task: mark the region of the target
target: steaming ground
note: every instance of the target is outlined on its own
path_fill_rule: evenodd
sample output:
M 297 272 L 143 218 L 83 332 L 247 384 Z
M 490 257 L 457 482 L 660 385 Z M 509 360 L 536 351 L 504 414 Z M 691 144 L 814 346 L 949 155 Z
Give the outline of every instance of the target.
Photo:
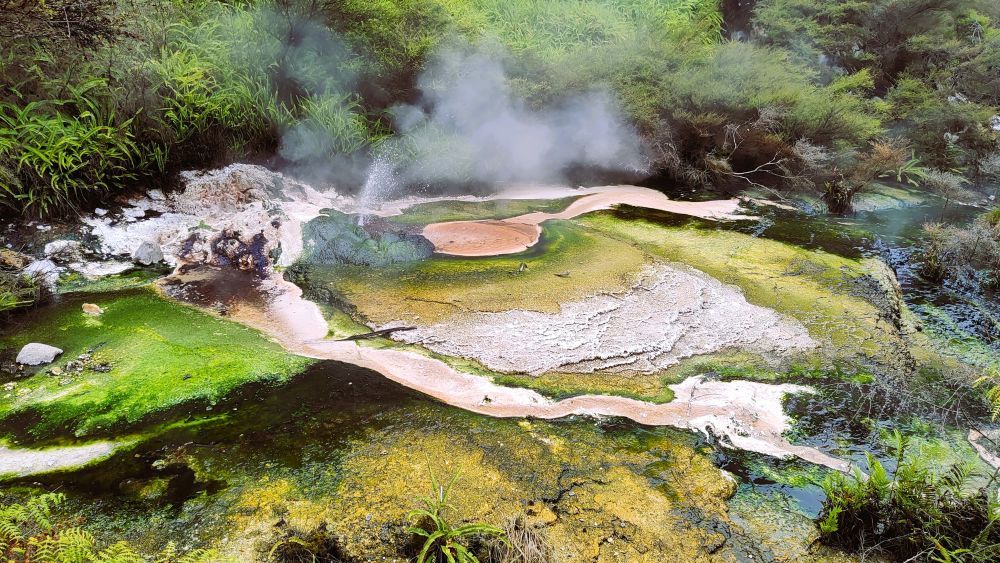
M 693 269 L 660 264 L 646 268 L 633 288 L 625 292 L 604 294 L 564 304 L 556 314 L 516 310 L 499 313 L 478 313 L 452 317 L 443 322 L 395 334 L 394 338 L 424 346 L 441 354 L 475 359 L 494 371 L 539 374 L 547 372 L 630 372 L 653 373 L 667 368 L 689 357 L 732 349 L 751 351 L 768 357 L 781 356 L 818 346 L 800 322 L 783 318 L 774 311 L 748 303 L 741 292 Z

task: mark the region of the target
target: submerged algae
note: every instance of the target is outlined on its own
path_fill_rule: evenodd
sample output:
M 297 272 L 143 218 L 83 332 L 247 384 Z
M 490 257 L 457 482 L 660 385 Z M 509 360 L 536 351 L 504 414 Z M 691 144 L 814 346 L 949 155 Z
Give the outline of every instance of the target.
M 155 413 L 196 400 L 205 409 L 237 386 L 255 380 L 283 381 L 309 364 L 310 360 L 292 356 L 254 330 L 166 300 L 151 289 L 139 289 L 117 294 L 80 295 L 61 299 L 56 305 L 36 311 L 0 342 L 14 348 L 31 341 L 43 341 L 66 350 L 62 359 L 71 361 L 84 353 L 92 357 L 80 372 L 62 365 L 62 375 L 52 376 L 52 368 L 32 370 L 27 378 L 17 381 L 13 391 L 0 395 L 0 416 L 10 433 L 42 440 L 57 435 L 85 436 L 114 435 L 138 425 Z M 84 314 L 79 306 L 91 299 L 105 310 L 98 318 Z M 105 363 L 102 369 L 91 368 Z
M 102 535 L 128 529 L 128 539 L 155 550 L 163 542 L 176 539 L 183 546 L 213 546 L 240 560 L 260 560 L 285 529 L 304 534 L 322 527 L 335 537 L 340 549 L 355 558 L 403 561 L 409 539 L 407 514 L 428 491 L 431 470 L 442 480 L 461 472 L 451 500 L 450 520 L 498 523 L 521 512 L 547 532 L 561 560 L 635 560 L 760 558 L 762 550 L 727 517 L 726 499 L 734 488 L 693 435 L 665 428 L 645 428 L 627 421 L 572 418 L 558 422 L 487 418 L 433 402 L 374 373 L 345 364 L 323 361 L 280 388 L 239 391 L 216 412 L 202 412 L 192 422 L 172 427 L 121 459 L 114 459 L 78 478 L 59 481 L 78 503 L 91 494 L 102 499 L 102 507 L 90 509 Z M 172 512 L 159 509 L 155 495 L 179 488 L 178 482 L 189 487 Z M 188 467 L 188 473 L 163 474 L 167 467 Z M 90 494 L 85 487 L 88 482 L 102 484 Z

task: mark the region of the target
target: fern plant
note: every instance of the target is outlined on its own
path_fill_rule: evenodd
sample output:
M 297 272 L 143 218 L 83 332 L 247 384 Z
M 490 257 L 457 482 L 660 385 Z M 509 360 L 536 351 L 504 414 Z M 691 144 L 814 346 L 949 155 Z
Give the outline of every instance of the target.
M 1000 367 L 996 366 L 990 366 L 983 375 L 974 382 L 975 387 L 986 387 L 984 395 L 990 406 L 992 419 L 995 421 L 1000 415 Z
M 29 561 L 35 563 L 143 563 L 148 560 L 126 542 L 120 541 L 103 548 L 99 547 L 98 542 L 92 534 L 80 527 L 68 525 L 58 512 L 58 508 L 65 502 L 65 496 L 61 493 L 47 493 L 31 497 L 22 503 L 0 504 L 0 557 L 9 561 Z M 172 543 L 151 559 L 156 563 L 213 563 L 229 560 L 213 550 L 194 550 L 182 555 Z
M 902 559 L 973 562 L 995 561 L 1000 555 L 1000 514 L 996 491 L 969 486 L 973 475 L 971 465 L 959 464 L 938 471 L 926 463 L 919 454 L 909 455 L 909 439 L 895 430 L 896 470 L 891 476 L 882 463 L 868 453 L 869 476 L 858 471 L 852 476 L 834 474 L 825 481 L 824 488 L 827 497 L 818 521 L 822 542 L 853 550 L 862 545 L 877 545 L 883 553 Z
M 408 532 L 424 538 L 423 546 L 417 556 L 416 563 L 424 563 L 430 561 L 446 561 L 450 563 L 479 563 L 478 559 L 462 542 L 477 536 L 495 537 L 506 543 L 505 533 L 503 529 L 486 524 L 474 523 L 453 526 L 443 517 L 445 509 L 453 508 L 446 501 L 460 473 L 455 473 L 446 485 L 441 485 L 431 471 L 432 495 L 421 500 L 425 507 L 412 511 L 408 517 L 416 520 L 415 525 L 407 528 Z

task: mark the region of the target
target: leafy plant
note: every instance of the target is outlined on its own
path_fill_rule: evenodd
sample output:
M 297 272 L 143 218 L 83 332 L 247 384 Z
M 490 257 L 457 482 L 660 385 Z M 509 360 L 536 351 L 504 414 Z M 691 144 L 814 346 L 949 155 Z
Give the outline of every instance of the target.
M 142 563 L 148 560 L 125 542 L 121 541 L 100 549 L 94 536 L 80 527 L 69 525 L 58 513 L 58 509 L 66 501 L 63 493 L 45 493 L 31 497 L 22 503 L 0 504 L 0 556 L 9 561 L 30 561 L 36 563 Z M 157 563 L 212 563 L 228 560 L 216 552 L 209 550 L 195 550 L 182 555 L 172 543 L 152 559 Z
M 992 420 L 1000 419 L 1000 369 L 996 366 L 990 366 L 983 375 L 974 382 L 975 387 L 986 387 L 984 394 L 986 399 L 990 404 Z
M 896 449 L 896 470 L 891 476 L 881 462 L 868 453 L 869 474 L 865 476 L 857 469 L 853 476 L 833 474 L 823 483 L 827 498 L 818 519 L 822 542 L 854 550 L 867 546 L 890 559 L 913 560 L 987 562 L 1000 557 L 1000 503 L 995 492 L 988 486 L 973 488 L 971 466 L 960 464 L 941 469 L 933 468 L 917 454 L 909 455 L 909 440 L 897 430 L 893 433 Z
M 506 542 L 504 529 L 485 524 L 473 523 L 454 526 L 447 521 L 444 515 L 446 509 L 453 508 L 446 502 L 451 490 L 460 475 L 457 471 L 446 485 L 441 485 L 431 471 L 432 495 L 421 500 L 425 508 L 415 510 L 409 513 L 408 517 L 416 520 L 415 525 L 405 528 L 408 532 L 424 538 L 423 545 L 417 556 L 417 563 L 424 563 L 428 561 L 446 561 L 450 563 L 479 563 L 478 559 L 463 542 L 477 536 L 494 536 Z

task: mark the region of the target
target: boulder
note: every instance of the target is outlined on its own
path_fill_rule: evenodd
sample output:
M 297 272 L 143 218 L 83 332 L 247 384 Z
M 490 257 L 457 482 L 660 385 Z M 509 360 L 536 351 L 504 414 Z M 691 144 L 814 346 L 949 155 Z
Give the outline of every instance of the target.
M 29 343 L 22 348 L 16 357 L 16 362 L 23 365 L 38 365 L 50 363 L 59 355 L 63 353 L 63 350 L 52 346 L 40 343 Z
M 159 245 L 150 241 L 143 241 L 140 245 L 132 254 L 132 260 L 138 264 L 147 266 L 155 264 L 164 260 L 164 255 Z
M 0 248 L 0 265 L 18 269 L 22 269 L 28 266 L 34 259 L 30 256 L 24 254 L 7 248 Z
M 52 260 L 39 260 L 33 262 L 22 270 L 23 274 L 34 278 L 48 287 L 54 287 L 59 278 L 61 270 Z

